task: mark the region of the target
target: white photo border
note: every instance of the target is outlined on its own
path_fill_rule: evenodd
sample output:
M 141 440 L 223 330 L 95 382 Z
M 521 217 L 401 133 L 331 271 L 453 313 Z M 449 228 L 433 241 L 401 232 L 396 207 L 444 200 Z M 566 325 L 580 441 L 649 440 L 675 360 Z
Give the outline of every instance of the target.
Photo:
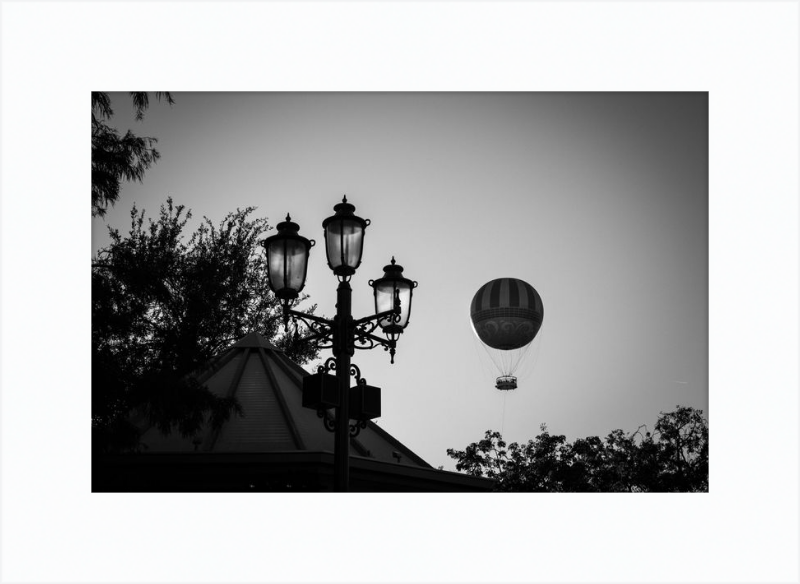
M 304 2 L 2 2 L 2 400 L 2 550 L 0 579 L 5 582 L 463 582 L 798 581 L 798 114 L 798 1 L 751 2 Z M 91 494 L 89 471 L 90 295 L 88 260 L 90 256 L 88 101 L 90 90 L 196 91 L 708 91 L 710 99 L 710 493 L 665 495 L 450 495 L 306 494 L 242 495 Z

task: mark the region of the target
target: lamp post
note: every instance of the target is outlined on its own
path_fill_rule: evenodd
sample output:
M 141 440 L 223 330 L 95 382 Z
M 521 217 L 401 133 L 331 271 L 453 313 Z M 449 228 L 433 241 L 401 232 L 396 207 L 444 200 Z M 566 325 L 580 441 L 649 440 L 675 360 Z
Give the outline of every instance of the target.
M 316 410 L 328 429 L 334 432 L 334 485 L 336 491 L 347 491 L 349 484 L 349 438 L 358 434 L 368 420 L 380 416 L 380 388 L 367 385 L 357 366 L 351 363 L 355 349 L 370 349 L 380 346 L 389 351 L 393 363 L 398 338 L 408 324 L 413 290 L 418 284 L 402 276 L 403 268 L 395 263 L 394 257 L 384 269 L 384 277 L 368 282 L 373 289 L 376 314 L 356 320 L 352 315 L 350 280 L 361 263 L 365 231 L 371 222 L 354 215 L 355 207 L 345 198 L 334 207 L 335 214 L 323 221 L 328 266 L 338 278 L 336 314 L 332 320 L 291 310 L 292 303 L 297 299 L 305 284 L 309 254 L 315 242 L 299 235 L 299 226 L 287 215 L 286 221 L 277 224 L 277 233 L 262 242 L 266 249 L 269 287 L 282 302 L 284 324 L 288 327 L 289 318 L 302 320 L 312 333 L 303 340 L 316 342 L 319 348 L 331 348 L 333 355 L 315 374 L 304 379 L 303 405 Z M 356 378 L 356 388 L 350 389 L 350 375 Z M 387 338 L 373 334 L 379 326 Z M 335 419 L 331 421 L 327 411 L 335 409 Z M 330 369 L 336 371 L 335 377 L 329 374 Z

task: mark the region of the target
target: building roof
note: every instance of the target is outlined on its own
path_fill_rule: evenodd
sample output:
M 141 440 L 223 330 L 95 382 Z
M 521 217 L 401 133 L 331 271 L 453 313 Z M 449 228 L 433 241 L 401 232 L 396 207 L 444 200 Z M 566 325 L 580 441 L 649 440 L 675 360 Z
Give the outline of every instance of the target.
M 303 378 L 310 375 L 260 334 L 253 332 L 242 338 L 214 359 L 200 376 L 200 380 L 214 394 L 221 397 L 235 397 L 241 406 L 244 415 L 233 413 L 217 432 L 207 424 L 194 436 L 183 438 L 177 431 L 166 436 L 153 426 L 142 433 L 142 443 L 148 453 L 265 453 L 334 452 L 334 434 L 326 429 L 316 411 L 302 407 L 302 392 Z M 430 465 L 376 424 L 369 422 L 358 436 L 350 438 L 350 455 L 401 466 L 431 469 Z

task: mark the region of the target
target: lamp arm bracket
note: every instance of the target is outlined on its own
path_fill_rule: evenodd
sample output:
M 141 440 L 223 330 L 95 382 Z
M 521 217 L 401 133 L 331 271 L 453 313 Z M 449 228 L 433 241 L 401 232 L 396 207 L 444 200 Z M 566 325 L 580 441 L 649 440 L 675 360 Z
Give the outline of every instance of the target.
M 384 339 L 359 329 L 356 333 L 353 345 L 354 349 L 358 349 L 363 350 L 372 349 L 378 346 L 383 346 L 384 350 L 390 352 L 390 362 L 394 365 L 394 357 L 396 353 L 396 340 Z
M 356 341 L 363 344 L 370 343 L 370 346 L 366 347 L 360 347 L 356 346 L 356 348 L 362 349 L 373 348 L 376 346 L 381 345 L 387 349 L 395 347 L 395 342 L 393 341 L 381 338 L 366 331 L 356 330 Z
M 392 309 L 356 320 L 353 324 L 357 327 L 363 324 L 368 323 L 371 321 L 375 321 L 394 316 L 399 313 L 399 309 Z M 374 327 L 371 329 L 374 330 Z
M 353 333 L 355 340 L 359 340 L 366 335 L 371 334 L 379 325 L 378 321 L 373 321 L 375 322 L 369 323 L 365 322 L 353 327 Z
M 356 338 L 354 345 L 354 349 L 365 350 L 374 349 L 377 345 L 374 341 L 366 339 L 360 338 Z
M 298 320 L 302 321 L 304 325 L 308 328 L 311 334 L 297 340 L 303 343 L 319 340 L 318 348 L 327 348 L 333 345 L 326 345 L 323 343 L 330 342 L 333 330 L 333 321 L 322 318 L 317 316 L 291 310 L 287 308 L 284 312 L 284 316 L 287 326 L 289 317 L 294 321 L 296 326 Z
M 331 342 L 330 338 L 330 330 L 323 330 L 321 331 L 301 338 L 296 341 L 299 343 L 306 343 L 315 341 L 320 340 L 317 344 L 317 348 L 323 349 L 324 348 L 331 348 L 333 344 L 325 344 Z
M 310 327 L 309 322 L 318 323 L 330 327 L 333 325 L 333 321 L 314 315 L 289 309 L 285 309 L 285 315 L 302 320 L 306 325 Z

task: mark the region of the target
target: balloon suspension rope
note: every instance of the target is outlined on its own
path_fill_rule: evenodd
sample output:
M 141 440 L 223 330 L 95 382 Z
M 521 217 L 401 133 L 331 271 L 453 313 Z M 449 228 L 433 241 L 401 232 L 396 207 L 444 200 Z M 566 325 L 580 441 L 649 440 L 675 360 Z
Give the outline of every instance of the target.
M 501 429 L 501 436 L 503 435 L 504 431 L 505 414 L 506 404 L 507 391 L 503 391 L 503 406 L 502 410 Z

